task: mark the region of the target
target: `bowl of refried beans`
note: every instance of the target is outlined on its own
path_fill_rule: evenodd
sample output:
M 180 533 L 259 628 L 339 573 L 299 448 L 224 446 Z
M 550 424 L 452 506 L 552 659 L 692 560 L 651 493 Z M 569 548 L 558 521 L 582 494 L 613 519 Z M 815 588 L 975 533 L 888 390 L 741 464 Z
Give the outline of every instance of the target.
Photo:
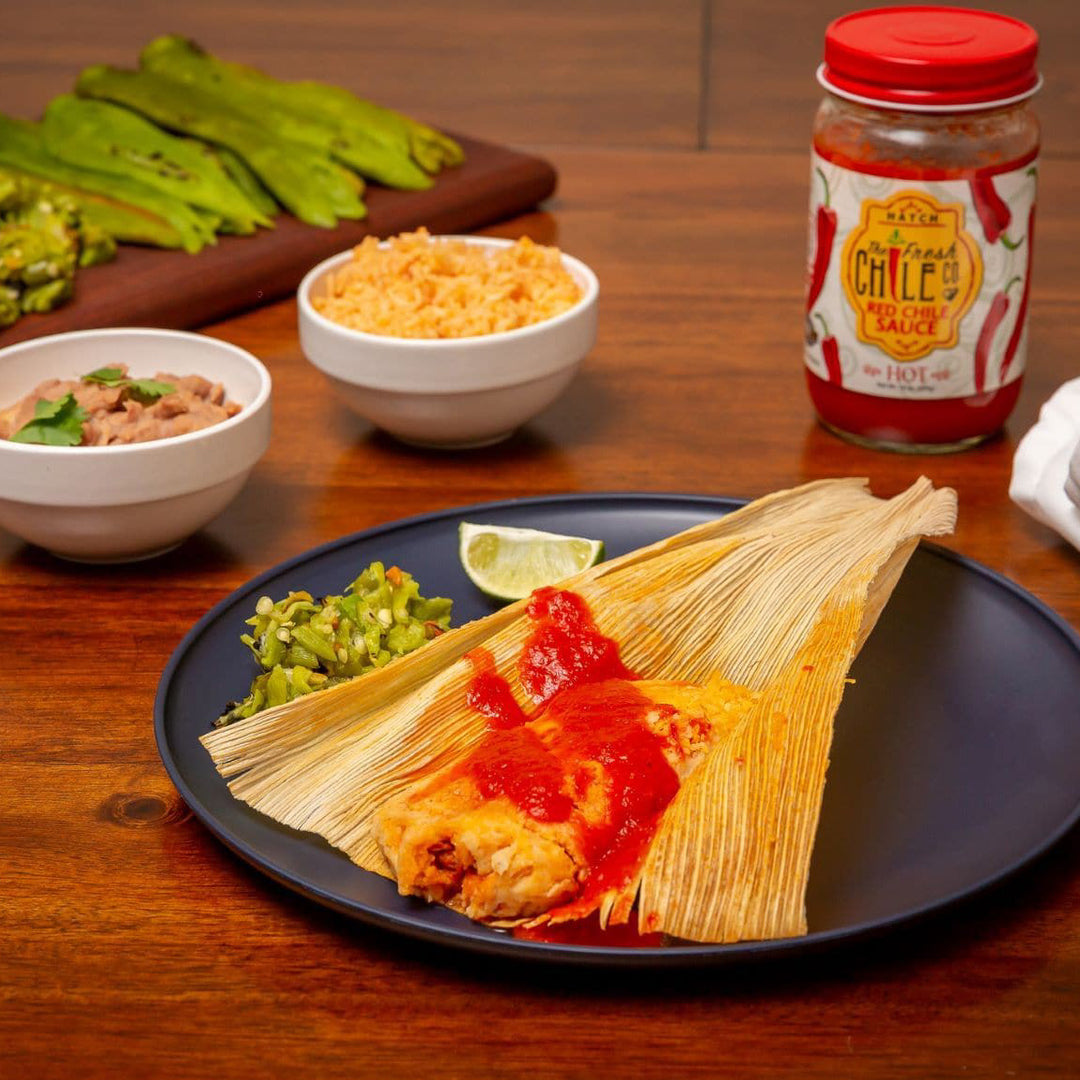
M 0 527 L 61 557 L 96 563 L 148 558 L 172 548 L 220 515 L 241 489 L 269 443 L 271 379 L 265 367 L 250 353 L 226 342 L 199 334 L 148 328 L 114 328 L 52 335 L 0 349 Z

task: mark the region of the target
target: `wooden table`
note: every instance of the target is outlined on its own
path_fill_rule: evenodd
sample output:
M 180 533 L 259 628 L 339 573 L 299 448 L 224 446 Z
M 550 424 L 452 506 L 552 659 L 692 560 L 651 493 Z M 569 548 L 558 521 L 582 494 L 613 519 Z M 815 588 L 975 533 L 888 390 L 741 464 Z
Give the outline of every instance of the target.
M 189 3 L 182 14 L 110 0 L 87 6 L 55 0 L 6 19 L 0 54 L 5 110 L 31 117 L 88 62 L 130 63 L 140 45 L 165 28 L 193 34 L 217 51 L 294 77 L 321 75 L 461 131 L 546 154 L 561 172 L 560 193 L 541 209 L 490 231 L 557 243 L 591 263 L 603 284 L 600 340 L 569 394 L 504 446 L 443 456 L 403 448 L 332 404 L 298 348 L 295 305 L 285 301 L 204 329 L 257 353 L 275 378 L 275 439 L 241 495 L 213 524 L 169 556 L 124 568 L 69 565 L 0 534 L 0 620 L 6 645 L 0 694 L 0 1035 L 5 1076 L 379 1076 L 512 1077 L 837 1076 L 1080 1076 L 1080 843 L 1074 833 L 1014 881 L 937 919 L 870 944 L 805 960 L 657 978 L 519 967 L 413 944 L 327 912 L 245 868 L 193 818 L 166 777 L 154 746 L 151 709 L 160 673 L 188 626 L 250 576 L 321 542 L 406 515 L 508 496 L 569 492 L 672 491 L 749 497 L 822 476 L 866 475 L 881 495 L 896 492 L 921 472 L 960 492 L 960 526 L 946 544 L 1007 575 L 1080 628 L 1079 555 L 1007 500 L 1012 451 L 1051 390 L 1079 371 L 1080 131 L 1075 122 L 1080 20 L 1069 5 L 1047 0 L 1001 4 L 1043 29 L 1045 145 L 1028 382 L 1004 438 L 958 456 L 916 458 L 859 450 L 817 427 L 803 389 L 800 310 L 807 204 L 806 142 L 817 92 L 812 79 L 825 23 L 843 7 L 823 0 L 768 0 L 762 5 L 557 0 L 533 7 L 469 0 L 456 4 Z

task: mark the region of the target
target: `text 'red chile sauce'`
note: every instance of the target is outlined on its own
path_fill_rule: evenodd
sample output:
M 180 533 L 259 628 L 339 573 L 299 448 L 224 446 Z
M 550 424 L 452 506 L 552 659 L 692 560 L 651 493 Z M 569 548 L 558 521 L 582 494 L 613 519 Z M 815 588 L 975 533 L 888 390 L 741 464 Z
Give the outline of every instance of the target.
M 810 395 L 821 422 L 836 433 L 863 445 L 912 452 L 946 452 L 974 445 L 999 432 L 1018 399 L 1024 368 L 1040 128 L 1027 103 L 1039 86 L 1036 32 L 1023 22 L 990 12 L 946 7 L 901 7 L 854 12 L 829 24 L 818 79 L 827 92 L 817 114 L 813 133 L 809 259 L 805 317 L 805 369 Z

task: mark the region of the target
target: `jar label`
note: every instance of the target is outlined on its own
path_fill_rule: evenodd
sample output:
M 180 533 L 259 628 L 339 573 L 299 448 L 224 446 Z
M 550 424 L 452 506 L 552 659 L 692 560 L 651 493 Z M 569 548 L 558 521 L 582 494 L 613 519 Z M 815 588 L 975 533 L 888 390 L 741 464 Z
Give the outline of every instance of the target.
M 996 389 L 1019 377 L 1025 366 L 1028 274 L 1036 183 L 1034 161 L 1007 172 L 961 180 L 918 181 L 885 177 L 846 168 L 813 154 L 810 255 L 805 363 L 816 375 L 846 389 L 875 396 L 928 399 L 967 397 Z

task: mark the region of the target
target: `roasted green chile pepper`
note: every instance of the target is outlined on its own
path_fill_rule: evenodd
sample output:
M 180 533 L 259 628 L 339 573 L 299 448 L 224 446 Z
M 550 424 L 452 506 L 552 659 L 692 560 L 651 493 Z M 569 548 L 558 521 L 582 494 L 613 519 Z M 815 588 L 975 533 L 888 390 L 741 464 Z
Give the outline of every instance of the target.
M 432 179 L 411 157 L 408 139 L 395 133 L 388 138 L 385 124 L 367 123 L 363 126 L 342 124 L 336 115 L 310 108 L 294 90 L 294 84 L 283 83 L 251 68 L 219 60 L 188 40 L 174 35 L 157 39 L 144 49 L 139 60 L 145 69 L 212 94 L 226 107 L 239 113 L 255 124 L 265 125 L 267 115 L 273 115 L 273 131 L 279 136 L 324 152 L 367 177 L 394 188 L 417 190 L 431 187 Z
M 235 233 L 253 233 L 257 225 L 270 226 L 271 220 L 253 205 L 231 179 L 210 148 L 202 143 L 173 136 L 131 111 L 106 102 L 84 99 L 67 94 L 54 98 L 46 109 L 40 131 L 47 152 L 70 165 L 135 180 L 191 205 L 207 210 L 226 221 Z
M 148 70 L 130 71 L 99 65 L 86 69 L 79 77 L 75 88 L 81 96 L 110 101 L 136 111 L 160 125 L 227 148 L 238 154 L 266 187 L 288 210 L 305 223 L 322 227 L 333 227 L 339 218 L 362 218 L 367 213 L 359 196 L 362 185 L 360 180 L 319 150 L 281 138 L 224 105 L 218 97 L 203 88 L 169 79 Z
M 184 203 L 136 181 L 69 165 L 47 153 L 37 125 L 0 114 L 0 165 L 64 187 L 94 222 L 118 239 L 152 243 L 167 247 L 181 246 L 192 254 L 215 240 L 213 233 L 193 209 Z
M 0 326 L 12 325 L 23 312 L 48 312 L 72 296 L 77 267 L 109 259 L 115 255 L 115 241 L 95 228 L 84 225 L 77 202 L 51 185 L 27 176 L 0 169 Z

